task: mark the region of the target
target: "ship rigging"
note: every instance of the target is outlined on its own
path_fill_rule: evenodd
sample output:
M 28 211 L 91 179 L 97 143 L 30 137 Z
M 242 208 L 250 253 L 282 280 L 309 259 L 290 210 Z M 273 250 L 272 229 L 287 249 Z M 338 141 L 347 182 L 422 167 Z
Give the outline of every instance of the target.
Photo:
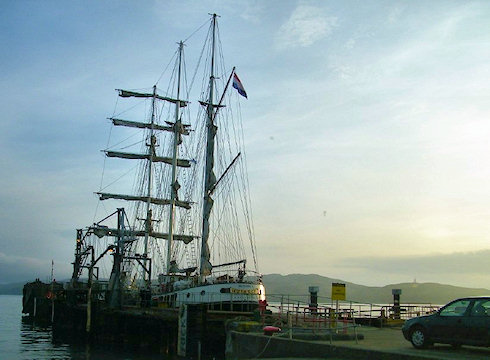
M 73 287 L 79 282 L 83 269 L 88 269 L 89 282 L 100 280 L 99 269 L 109 262 L 106 254 L 112 254 L 112 263 L 108 285 L 108 302 L 115 307 L 135 300 L 138 294 L 154 304 L 173 307 L 186 303 L 202 303 L 214 305 L 229 301 L 242 304 L 247 309 L 256 307 L 260 301 L 265 301 L 265 290 L 258 271 L 244 145 L 244 133 L 239 112 L 234 112 L 232 104 L 239 102 L 244 90 L 241 82 L 237 88 L 235 68 L 229 70 L 224 66 L 216 15 L 212 14 L 208 32 L 192 79 L 188 83 L 184 51 L 187 42 L 179 41 L 173 70 L 169 76 L 169 87 L 164 92 L 155 84 L 150 91 L 117 89 L 119 98 L 130 103 L 127 111 L 116 112 L 109 118 L 113 126 L 124 130 L 122 139 L 103 151 L 107 159 L 121 159 L 125 162 L 138 162 L 139 166 L 130 168 L 126 173 L 134 175 L 133 192 L 119 191 L 107 191 L 109 187 L 128 185 L 127 177 L 122 177 L 104 186 L 96 193 L 102 202 L 108 200 L 125 203 L 117 211 L 88 227 L 78 230 L 72 281 Z M 206 73 L 200 89 L 201 99 L 194 102 L 188 100 L 195 92 L 193 86 L 200 68 Z M 146 122 L 121 117 L 128 115 L 139 116 L 135 109 L 142 106 L 147 108 Z M 129 143 L 136 135 L 142 136 L 142 142 Z M 129 151 L 139 145 L 139 151 Z M 234 86 L 240 93 L 232 92 Z M 105 168 L 104 173 L 113 171 Z

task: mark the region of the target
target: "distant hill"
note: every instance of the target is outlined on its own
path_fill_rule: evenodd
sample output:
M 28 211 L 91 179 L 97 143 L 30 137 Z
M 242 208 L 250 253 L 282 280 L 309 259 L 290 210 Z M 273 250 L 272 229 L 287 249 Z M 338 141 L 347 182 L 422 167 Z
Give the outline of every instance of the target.
M 269 301 L 280 301 L 280 295 L 296 295 L 301 296 L 301 300 L 307 301 L 309 295 L 308 290 L 308 286 L 319 286 L 319 292 L 320 302 L 330 302 L 331 286 L 333 282 L 345 283 L 347 300 L 356 302 L 380 304 L 392 303 L 393 299 L 392 293 L 392 289 L 402 289 L 401 300 L 402 303 L 444 304 L 453 299 L 467 296 L 490 295 L 490 290 L 459 287 L 435 283 L 408 283 L 392 284 L 381 287 L 370 287 L 347 282 L 340 279 L 334 279 L 314 274 L 292 274 L 288 275 L 272 274 L 262 276 L 266 288 L 266 292 Z M 20 283 L 0 284 L 0 295 L 22 295 L 22 290 L 25 282 Z
M 36 280 L 32 278 L 32 280 L 21 282 L 5 284 L 0 284 L 0 295 L 22 295 L 23 293 L 23 288 L 26 283 L 31 282 Z M 69 281 L 69 279 L 63 279 L 59 281 L 62 283 Z M 48 283 L 48 280 L 43 281 Z
M 22 295 L 23 287 L 26 282 L 21 282 L 23 283 L 18 283 L 0 284 L 0 295 Z
M 338 282 L 346 284 L 346 294 L 347 300 L 356 302 L 381 304 L 392 303 L 393 299 L 392 293 L 392 289 L 402 289 L 401 300 L 402 303 L 419 303 L 444 304 L 453 299 L 467 296 L 490 295 L 490 290 L 459 287 L 434 283 L 408 283 L 392 284 L 381 287 L 369 287 L 348 282 L 338 279 L 334 279 L 314 274 L 292 274 L 288 275 L 270 274 L 263 276 L 264 285 L 266 286 L 266 293 L 273 302 L 272 295 L 276 294 L 293 295 L 301 295 L 308 296 L 308 286 L 319 286 L 319 293 L 320 301 L 330 301 L 332 283 Z

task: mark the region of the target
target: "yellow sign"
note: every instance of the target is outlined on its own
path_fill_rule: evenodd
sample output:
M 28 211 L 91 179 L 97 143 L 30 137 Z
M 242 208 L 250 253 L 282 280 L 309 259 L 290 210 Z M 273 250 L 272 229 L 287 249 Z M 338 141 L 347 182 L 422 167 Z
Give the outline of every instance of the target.
M 332 300 L 346 300 L 346 289 L 345 284 L 341 283 L 332 283 L 332 285 L 331 296 Z

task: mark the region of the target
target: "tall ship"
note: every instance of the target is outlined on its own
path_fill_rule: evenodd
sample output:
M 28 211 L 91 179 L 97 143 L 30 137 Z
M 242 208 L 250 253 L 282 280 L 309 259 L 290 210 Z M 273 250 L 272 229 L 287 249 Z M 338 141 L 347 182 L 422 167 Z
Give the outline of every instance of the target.
M 236 108 L 248 96 L 234 68 L 226 68 L 224 64 L 216 14 L 213 14 L 194 70 L 189 77 L 186 67 L 185 49 L 188 45 L 187 40 L 179 42 L 173 58 L 155 85 L 148 89 L 117 89 L 118 99 L 114 113 L 109 119 L 113 128 L 107 147 L 103 152 L 106 157 L 101 188 L 96 194 L 100 201 L 96 212 L 109 206 L 116 208 L 89 226 L 77 231 L 75 257 L 71 282 L 71 288 L 81 287 L 86 278 L 89 290 L 104 298 L 110 306 L 119 307 L 138 303 L 166 308 L 175 308 L 185 304 L 205 304 L 211 309 L 242 311 L 250 311 L 265 303 L 265 290 L 258 267 L 244 145 L 245 136 L 240 113 Z M 203 78 L 200 89 L 196 89 L 199 77 Z M 164 79 L 166 84 L 164 90 L 159 87 Z M 196 93 L 197 100 L 189 100 Z

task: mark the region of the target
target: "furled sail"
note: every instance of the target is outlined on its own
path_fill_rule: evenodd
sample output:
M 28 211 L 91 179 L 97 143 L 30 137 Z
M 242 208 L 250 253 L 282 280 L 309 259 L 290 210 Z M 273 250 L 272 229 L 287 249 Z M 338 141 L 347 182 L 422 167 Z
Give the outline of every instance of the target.
M 150 98 L 155 98 L 161 100 L 168 101 L 172 103 L 177 104 L 177 103 L 182 107 L 186 107 L 188 102 L 184 100 L 179 100 L 168 97 L 162 96 L 157 94 L 149 93 L 141 93 L 125 90 L 119 89 L 115 89 L 120 92 L 119 93 L 120 98 L 121 97 L 129 97 Z
M 208 107 L 208 124 L 207 139 L 206 158 L 205 181 L 205 188 L 203 212 L 202 242 L 201 247 L 201 259 L 200 272 L 201 276 L 206 276 L 210 275 L 213 267 L 210 261 L 210 251 L 208 242 L 210 233 L 210 221 L 211 213 L 214 202 L 211 196 L 212 194 L 212 190 L 216 183 L 216 177 L 213 169 L 214 167 L 214 152 L 215 138 L 218 127 L 213 124 L 213 112 L 212 107 Z
M 201 276 L 207 276 L 211 274 L 213 267 L 210 261 L 210 252 L 209 245 L 207 241 L 203 241 L 201 251 L 201 259 L 200 272 Z M 208 240 L 210 231 L 209 226 L 210 217 L 211 211 L 214 201 L 209 195 L 205 199 L 204 207 L 203 222 L 204 222 L 202 238 Z
M 129 159 L 137 159 L 141 160 L 143 159 L 150 160 L 150 159 L 154 162 L 161 162 L 169 164 L 172 164 L 172 158 L 153 155 L 147 154 L 141 154 L 131 153 L 112 151 L 105 151 L 107 157 L 113 157 Z M 185 159 L 177 159 L 177 166 L 182 167 L 190 167 L 191 165 L 190 161 Z
M 165 131 L 173 131 L 173 127 L 171 126 L 166 126 L 155 124 L 148 123 L 144 123 L 132 121 L 115 118 L 109 118 L 113 123 L 116 126 L 123 126 L 136 128 L 147 129 L 151 129 Z
M 119 230 L 116 228 L 112 228 L 101 226 L 94 226 L 89 228 L 99 237 L 106 236 L 117 236 L 138 237 L 145 237 L 145 230 Z M 173 237 L 174 240 L 181 241 L 187 244 L 194 240 L 198 236 L 188 235 L 174 234 Z M 169 234 L 150 231 L 149 236 L 160 239 L 168 239 Z
M 131 201 L 140 201 L 149 202 L 153 204 L 160 205 L 167 205 L 171 204 L 171 200 L 167 199 L 158 198 L 145 196 L 136 196 L 130 195 L 118 194 L 104 193 L 98 192 L 95 194 L 99 195 L 100 200 L 115 199 Z M 191 206 L 190 202 L 185 201 L 175 200 L 175 205 L 190 210 Z

